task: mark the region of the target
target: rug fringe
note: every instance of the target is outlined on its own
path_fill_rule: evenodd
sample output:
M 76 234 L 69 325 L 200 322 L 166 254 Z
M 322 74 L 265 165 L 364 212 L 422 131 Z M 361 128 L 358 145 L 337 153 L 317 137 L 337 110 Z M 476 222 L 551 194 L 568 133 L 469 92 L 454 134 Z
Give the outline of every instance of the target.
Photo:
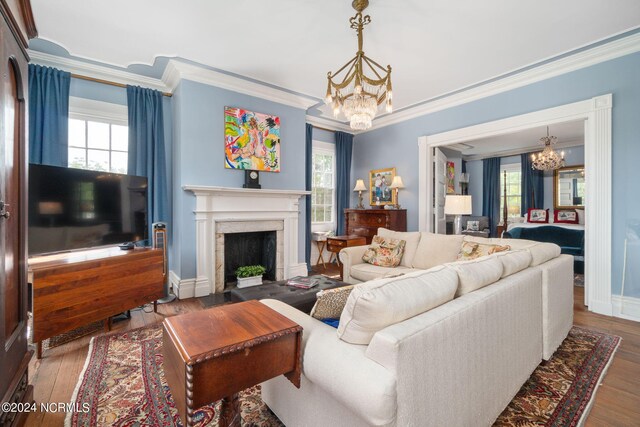
M 87 369 L 88 369 L 91 356 L 93 351 L 94 341 L 97 337 L 92 337 L 90 341 L 88 350 L 85 362 L 77 383 L 72 394 L 70 402 L 75 403 Z M 64 423 L 64 427 L 71 427 L 72 418 L 74 413 L 73 411 L 66 414 Z
M 598 390 L 601 385 L 604 378 L 613 360 L 616 353 L 619 348 L 622 341 L 621 337 L 616 335 L 612 335 L 617 338 L 617 343 L 610 355 L 607 363 L 604 367 L 598 379 L 597 384 L 594 389 L 590 398 L 576 426 L 577 427 L 583 427 L 592 408 Z M 585 327 L 580 329 L 586 329 Z

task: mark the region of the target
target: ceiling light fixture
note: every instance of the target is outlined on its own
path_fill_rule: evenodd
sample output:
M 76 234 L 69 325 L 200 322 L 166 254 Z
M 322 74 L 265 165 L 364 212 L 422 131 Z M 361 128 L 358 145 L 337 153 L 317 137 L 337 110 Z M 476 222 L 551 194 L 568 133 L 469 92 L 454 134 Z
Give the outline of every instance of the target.
M 540 142 L 543 143 L 544 147 L 543 151 L 536 154 L 534 152 L 531 156 L 532 164 L 532 169 L 545 171 L 559 169 L 565 165 L 564 154 L 564 150 L 559 154 L 550 147 L 558 142 L 556 136 L 549 136 L 549 128 L 547 125 L 547 136 L 540 139 Z
M 372 21 L 369 15 L 362 16 L 362 12 L 369 4 L 369 0 L 353 0 L 352 7 L 358 12 L 350 20 L 350 27 L 356 30 L 358 41 L 358 50 L 355 56 L 337 71 L 335 73 L 327 72 L 328 83 L 325 103 L 333 108 L 334 117 L 339 117 L 341 110 L 350 122 L 351 129 L 358 130 L 365 130 L 371 128 L 373 119 L 377 112 L 378 106 L 385 102 L 387 112 L 392 113 L 392 99 L 391 66 L 383 67 L 373 60 L 366 56 L 363 50 L 363 28 Z M 365 71 L 369 72 L 369 76 L 365 75 Z

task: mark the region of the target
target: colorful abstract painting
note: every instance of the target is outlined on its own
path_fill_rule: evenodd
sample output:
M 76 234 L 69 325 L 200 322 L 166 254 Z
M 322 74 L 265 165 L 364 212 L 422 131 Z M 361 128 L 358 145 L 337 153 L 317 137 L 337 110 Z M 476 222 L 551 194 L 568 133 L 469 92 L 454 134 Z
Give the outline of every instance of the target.
M 455 179 L 455 167 L 454 162 L 447 162 L 446 176 L 447 180 L 447 194 L 454 194 L 455 192 L 455 183 L 454 185 Z
M 233 107 L 225 107 L 225 167 L 232 169 L 252 170 L 274 172 L 280 172 L 280 117 L 250 111 Z

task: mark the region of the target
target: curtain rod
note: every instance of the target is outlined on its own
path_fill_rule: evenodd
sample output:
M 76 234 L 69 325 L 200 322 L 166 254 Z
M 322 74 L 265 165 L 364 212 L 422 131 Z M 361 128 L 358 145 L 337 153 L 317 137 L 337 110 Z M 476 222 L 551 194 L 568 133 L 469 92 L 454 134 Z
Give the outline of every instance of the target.
M 128 87 L 127 86 L 126 84 L 119 83 L 102 79 L 95 78 L 87 76 L 71 73 L 71 77 L 84 80 L 95 82 L 108 85 L 124 88 Z M 172 93 L 166 92 L 162 92 L 162 95 L 168 97 L 172 97 Z

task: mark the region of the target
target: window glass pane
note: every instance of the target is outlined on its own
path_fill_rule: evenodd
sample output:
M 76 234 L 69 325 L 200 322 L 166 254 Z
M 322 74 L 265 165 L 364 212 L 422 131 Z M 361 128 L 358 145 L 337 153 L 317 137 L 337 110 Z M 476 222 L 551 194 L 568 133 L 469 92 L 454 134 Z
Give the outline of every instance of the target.
M 89 121 L 87 122 L 88 130 L 88 147 L 109 150 L 109 124 Z
M 325 221 L 327 222 L 331 222 L 332 218 L 332 207 L 330 206 L 328 206 L 324 208 Z
M 75 168 L 86 168 L 86 150 L 78 148 L 72 148 L 70 147 L 68 151 L 68 167 Z
M 109 169 L 109 152 L 100 150 L 88 150 L 88 168 L 93 170 L 108 171 Z
M 69 138 L 69 146 L 85 147 L 85 121 L 82 120 L 70 119 L 68 128 Z
M 128 165 L 128 154 L 121 152 L 115 152 L 115 151 L 111 153 L 111 171 L 117 173 L 123 173 L 123 174 L 127 173 Z
M 324 204 L 330 207 L 332 206 L 333 202 L 333 190 L 329 189 L 325 192 Z
M 111 149 L 121 151 L 128 151 L 128 126 L 111 125 Z

